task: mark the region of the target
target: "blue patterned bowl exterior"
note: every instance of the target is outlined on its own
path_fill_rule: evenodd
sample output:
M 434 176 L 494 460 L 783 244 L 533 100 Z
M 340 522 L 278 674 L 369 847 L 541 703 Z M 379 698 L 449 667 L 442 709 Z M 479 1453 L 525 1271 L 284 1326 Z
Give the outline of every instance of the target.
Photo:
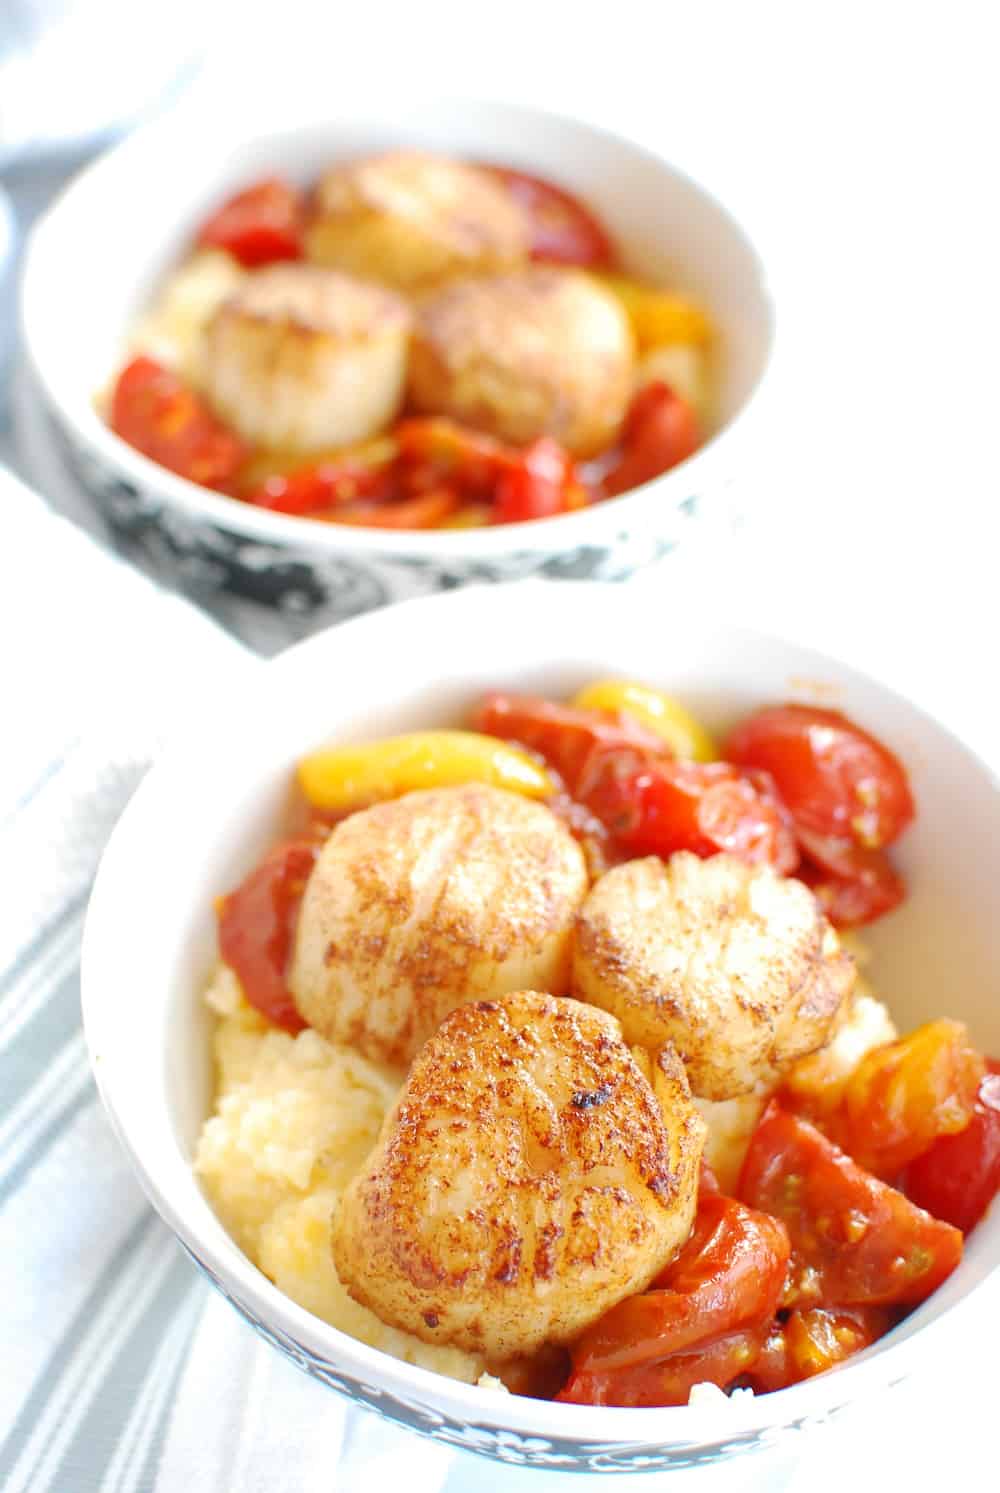
M 250 612 L 269 615 L 283 641 L 290 643 L 337 621 L 399 601 L 474 584 L 493 584 L 529 578 L 625 580 L 670 555 L 698 523 L 711 499 L 696 492 L 661 505 L 655 530 L 608 529 L 603 540 L 560 548 L 512 549 L 488 560 L 441 554 L 432 558 L 407 552 L 402 536 L 399 552 L 372 554 L 351 547 L 349 530 L 345 530 L 343 551 L 333 554 L 308 544 L 308 525 L 303 523 L 303 542 L 270 543 L 240 531 L 236 502 L 232 527 L 172 506 L 153 483 L 146 487 L 118 475 L 49 411 L 48 424 L 66 465 L 99 514 L 114 545 L 148 574 L 211 608 L 221 597 L 249 607 Z
M 363 1382 L 258 1317 L 246 1303 L 237 1298 L 203 1261 L 184 1246 L 195 1264 L 257 1334 L 309 1376 L 343 1396 L 424 1437 L 510 1465 L 577 1473 L 643 1473 L 718 1465 L 736 1455 L 787 1447 L 789 1433 L 806 1431 L 830 1422 L 848 1408 L 848 1401 L 823 1408 L 823 1415 L 801 1416 L 778 1427 L 738 1433 L 709 1441 L 674 1441 L 668 1446 L 652 1441 L 583 1441 L 555 1436 L 526 1436 L 492 1425 L 456 1419 L 422 1402 L 404 1399 L 380 1387 Z

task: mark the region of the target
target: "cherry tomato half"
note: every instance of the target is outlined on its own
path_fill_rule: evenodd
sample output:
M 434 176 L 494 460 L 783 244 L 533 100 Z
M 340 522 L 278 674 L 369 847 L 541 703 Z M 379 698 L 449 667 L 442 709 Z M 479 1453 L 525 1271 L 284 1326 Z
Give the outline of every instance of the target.
M 574 196 L 546 180 L 510 168 L 489 165 L 484 168 L 504 186 L 522 210 L 529 224 L 531 258 L 535 261 L 600 268 L 611 268 L 616 258 L 612 241 L 596 217 Z
M 890 750 L 839 712 L 794 703 L 762 709 L 735 728 L 723 752 L 729 761 L 769 771 L 798 828 L 818 836 L 851 841 L 862 849 L 876 850 L 894 842 L 914 817 L 914 805 L 905 769 Z
M 201 398 L 172 372 L 148 357 L 136 357 L 120 374 L 112 394 L 110 424 L 115 433 L 147 457 L 183 477 L 207 487 L 220 487 L 231 479 L 246 456 L 246 449 L 239 437 L 216 419 Z
M 692 1237 L 647 1292 L 622 1300 L 572 1345 L 573 1374 L 558 1398 L 577 1402 L 626 1405 L 684 1403 L 692 1384 L 707 1378 L 724 1385 L 744 1371 L 762 1346 L 779 1301 L 789 1257 L 789 1240 L 781 1222 L 711 1191 L 701 1197 Z
M 787 1112 L 771 1100 L 752 1137 L 740 1177 L 738 1194 L 750 1205 L 785 1221 L 793 1249 L 783 1304 L 788 1307 L 918 1304 L 931 1294 L 961 1261 L 962 1237 L 958 1230 L 929 1216 L 892 1187 L 870 1175 L 811 1124 Z
M 726 851 L 752 864 L 768 864 L 787 875 L 798 865 L 798 851 L 788 818 L 763 774 L 749 775 L 724 762 L 701 763 L 666 759 L 643 750 L 610 748 L 592 752 L 576 791 L 578 798 L 605 824 L 619 845 L 633 855 L 658 855 L 665 858 L 682 849 L 704 857 Z
M 661 381 L 652 381 L 635 395 L 625 421 L 622 437 L 622 454 L 603 479 L 602 489 L 606 496 L 616 496 L 653 479 L 693 454 L 701 442 L 698 419 L 691 405 Z
M 990 1070 L 980 1082 L 972 1118 L 963 1131 L 939 1139 L 906 1170 L 902 1184 L 907 1195 L 919 1206 L 967 1233 L 980 1221 L 1000 1187 L 1000 1064 L 990 1062 Z
M 589 758 L 596 748 L 606 749 L 635 747 L 665 754 L 665 743 L 660 736 L 630 716 L 559 704 L 536 696 L 496 693 L 487 695 L 473 717 L 473 728 L 484 733 L 515 741 L 542 756 L 558 773 L 571 795 L 576 795 Z
M 325 828 L 315 833 L 282 843 L 272 849 L 235 890 L 223 898 L 218 913 L 219 946 L 222 959 L 236 973 L 247 1001 L 275 1024 L 294 1034 L 306 1028 L 286 984 L 286 973 L 301 899 L 325 836 Z
M 273 262 L 299 259 L 303 254 L 302 240 L 305 212 L 303 195 L 288 183 L 277 177 L 260 182 L 233 196 L 208 218 L 198 234 L 199 246 L 222 248 L 247 267 L 257 267 Z
M 847 839 L 818 836 L 797 826 L 796 833 L 804 860 L 798 874 L 813 890 L 830 921 L 839 928 L 862 925 L 890 912 L 904 900 L 906 893 L 905 881 L 892 865 L 885 851 L 866 849 Z
M 574 465 L 566 450 L 550 437 L 541 437 L 527 446 L 511 469 L 501 475 L 497 484 L 493 520 L 497 525 L 553 516 L 569 510 L 571 486 L 575 479 Z
M 842 1122 L 837 1135 L 842 1145 L 858 1163 L 879 1176 L 891 1178 L 931 1147 L 938 1138 L 963 1132 L 971 1122 L 985 1066 L 981 1055 L 971 1046 L 966 1028 L 959 1022 L 939 1020 L 924 1024 L 903 1038 L 867 1052 L 852 1074 L 844 1092 Z
M 242 497 L 251 505 L 290 515 L 305 516 L 324 512 L 355 500 L 389 497 L 391 474 L 387 468 L 369 466 L 348 460 L 340 462 L 335 460 L 323 462 L 289 472 L 272 474 Z
M 775 1322 L 759 1354 L 746 1376 L 746 1382 L 757 1392 L 771 1392 L 802 1381 L 836 1365 L 884 1335 L 892 1325 L 892 1315 L 887 1309 L 875 1307 L 812 1308 L 792 1311 L 784 1322 Z

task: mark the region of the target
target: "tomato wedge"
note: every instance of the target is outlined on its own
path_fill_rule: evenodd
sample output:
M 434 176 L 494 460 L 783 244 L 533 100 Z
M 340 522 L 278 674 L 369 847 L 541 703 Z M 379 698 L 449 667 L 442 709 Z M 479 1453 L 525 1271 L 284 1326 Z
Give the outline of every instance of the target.
M 958 1230 L 929 1216 L 892 1187 L 870 1175 L 808 1122 L 788 1113 L 772 1099 L 752 1137 L 740 1177 L 739 1196 L 750 1205 L 785 1221 L 793 1249 L 783 1304 L 788 1307 L 918 1304 L 931 1294 L 961 1261 L 962 1237 Z
M 980 1221 L 1000 1188 L 1000 1064 L 989 1061 L 989 1071 L 980 1082 L 971 1120 L 960 1133 L 941 1137 L 920 1157 L 909 1166 L 902 1181 L 903 1189 L 915 1204 L 967 1233 Z
M 222 248 L 247 267 L 252 268 L 275 262 L 302 258 L 305 209 L 303 194 L 281 178 L 268 178 L 234 195 L 209 217 L 200 230 L 197 240 L 200 246 Z
M 573 1372 L 558 1399 L 585 1403 L 626 1405 L 683 1403 L 692 1384 L 706 1379 L 725 1385 L 747 1368 L 764 1342 L 780 1296 L 789 1256 L 789 1240 L 781 1222 L 711 1191 L 701 1197 L 692 1237 L 648 1292 L 623 1300 L 578 1339 L 571 1349 Z
M 293 1034 L 306 1028 L 286 984 L 286 975 L 301 898 L 327 832 L 323 825 L 314 833 L 285 842 L 273 848 L 235 890 L 223 898 L 218 912 L 219 947 L 222 959 L 236 973 L 247 1001 L 276 1025 Z
M 217 420 L 202 399 L 176 375 L 152 359 L 142 356 L 131 361 L 120 374 L 111 398 L 110 425 L 116 434 L 147 457 L 181 476 L 206 487 L 221 487 L 233 477 L 246 455 L 246 448 L 238 436 Z
M 605 496 L 616 496 L 651 480 L 691 456 L 702 442 L 697 415 L 690 404 L 660 380 L 649 383 L 635 395 L 625 420 L 622 436 L 622 454 L 605 476 L 601 485 Z
M 243 500 L 251 505 L 290 515 L 305 516 L 324 512 L 361 498 L 375 499 L 389 496 L 391 476 L 387 467 L 370 465 L 346 459 L 322 462 L 286 473 L 275 473 L 245 494 Z
M 728 760 L 769 772 L 797 827 L 816 836 L 851 841 L 862 849 L 876 850 L 893 842 L 913 819 L 915 807 L 904 767 L 888 748 L 839 712 L 800 704 L 787 704 L 761 709 L 734 730 L 723 752 Z
M 548 437 L 541 437 L 525 448 L 511 469 L 501 475 L 497 485 L 493 519 L 496 524 L 512 523 L 553 516 L 569 511 L 575 475 L 574 465 L 569 455 L 559 443 Z
M 534 261 L 599 268 L 612 268 L 616 257 L 612 241 L 596 216 L 571 194 L 547 180 L 507 167 L 489 165 L 482 167 L 503 185 L 522 210 L 529 224 L 530 256 Z

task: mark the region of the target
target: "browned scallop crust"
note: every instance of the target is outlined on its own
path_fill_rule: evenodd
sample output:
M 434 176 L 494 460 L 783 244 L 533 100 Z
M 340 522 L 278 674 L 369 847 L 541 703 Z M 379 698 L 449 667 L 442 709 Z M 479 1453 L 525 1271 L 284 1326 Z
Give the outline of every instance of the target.
M 508 193 L 488 174 L 474 167 L 424 152 L 401 150 L 333 166 L 322 176 L 315 193 L 313 219 L 305 237 L 308 256 L 312 261 L 411 291 L 456 274 L 482 273 L 522 263 L 527 257 L 528 231 L 524 215 Z
M 549 1343 L 566 1343 L 616 1302 L 645 1288 L 688 1237 L 694 1213 L 704 1127 L 692 1104 L 683 1067 L 669 1049 L 653 1065 L 655 1093 L 625 1045 L 615 1019 L 575 1001 L 532 992 L 521 992 L 454 1011 L 421 1051 L 367 1165 L 347 1190 L 332 1233 L 335 1265 L 353 1295 L 388 1322 L 430 1341 L 455 1344 L 499 1361 Z
M 682 851 L 665 862 L 657 858 L 638 859 L 609 871 L 594 887 L 581 910 L 574 937 L 573 993 L 616 1014 L 629 1041 L 655 1048 L 672 1041 L 686 1066 L 693 1093 L 716 1102 L 772 1088 L 792 1061 L 826 1044 L 846 1010 L 855 979 L 854 961 L 842 950 L 816 899 L 802 883 L 722 854 L 705 860 Z
M 630 394 L 634 352 L 631 330 L 619 302 L 592 278 L 573 269 L 537 266 L 508 274 L 451 283 L 420 303 L 410 362 L 410 396 L 415 406 L 430 413 L 446 414 L 518 445 L 549 434 L 576 455 L 589 455 L 609 445 L 619 432 Z
M 351 1042 L 372 1058 L 406 1064 L 455 1006 L 537 984 L 560 994 L 568 988 L 572 926 L 589 884 L 580 847 L 549 808 L 502 789 L 469 785 L 414 792 L 351 816 L 334 830 L 310 879 L 303 902 L 290 973 L 290 986 L 303 1018 L 332 1040 Z

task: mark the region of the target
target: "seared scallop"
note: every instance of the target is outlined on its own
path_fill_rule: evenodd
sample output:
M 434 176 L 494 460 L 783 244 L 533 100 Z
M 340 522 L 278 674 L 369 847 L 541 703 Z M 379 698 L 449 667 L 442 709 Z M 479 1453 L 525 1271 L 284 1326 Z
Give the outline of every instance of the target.
M 425 1340 L 480 1351 L 493 1362 L 570 1340 L 624 1297 L 641 1292 L 687 1239 L 694 1214 L 704 1127 L 692 1104 L 683 1068 L 670 1048 L 657 1055 L 651 1087 L 623 1041 L 618 1021 L 578 1002 L 545 994 L 522 992 L 455 1010 L 423 1048 L 364 1168 L 348 1187 L 333 1228 L 333 1252 L 337 1271 L 352 1295 L 389 1324 L 407 1329 Z
M 289 981 L 302 1018 L 331 1040 L 351 1042 L 372 1058 L 406 1064 L 454 1007 L 534 985 L 562 994 L 568 987 L 572 925 L 588 885 L 583 855 L 576 842 L 548 807 L 501 789 L 471 785 L 413 792 L 350 816 L 333 831 L 309 880 L 302 905 Z
M 391 291 L 308 265 L 283 263 L 254 273 L 215 311 L 206 329 L 202 369 L 202 384 L 216 411 L 248 441 L 305 453 L 366 439 L 381 430 L 397 414 L 404 393 L 410 313 L 405 302 Z
M 854 961 L 844 952 L 814 897 L 802 883 L 724 854 L 704 860 L 682 851 L 665 862 L 657 858 L 635 860 L 610 870 L 595 886 L 581 910 L 574 942 L 573 993 L 617 1015 L 628 1041 L 655 1048 L 672 1041 L 685 1064 L 694 1094 L 719 1101 L 768 1090 L 793 1061 L 825 1045 L 843 1017 L 855 978 Z
M 313 220 L 306 237 L 307 254 L 312 261 L 411 291 L 456 274 L 487 272 L 521 263 L 527 258 L 528 228 L 521 209 L 495 179 L 477 168 L 428 153 L 402 150 L 334 166 L 320 179 L 315 196 Z
M 553 436 L 577 456 L 590 455 L 611 443 L 618 434 L 630 395 L 634 353 L 632 333 L 619 300 L 589 276 L 573 269 L 537 266 L 514 273 L 449 284 L 421 302 L 410 363 L 410 392 L 413 403 L 425 411 L 448 415 L 507 441 L 522 444 L 544 435 Z

